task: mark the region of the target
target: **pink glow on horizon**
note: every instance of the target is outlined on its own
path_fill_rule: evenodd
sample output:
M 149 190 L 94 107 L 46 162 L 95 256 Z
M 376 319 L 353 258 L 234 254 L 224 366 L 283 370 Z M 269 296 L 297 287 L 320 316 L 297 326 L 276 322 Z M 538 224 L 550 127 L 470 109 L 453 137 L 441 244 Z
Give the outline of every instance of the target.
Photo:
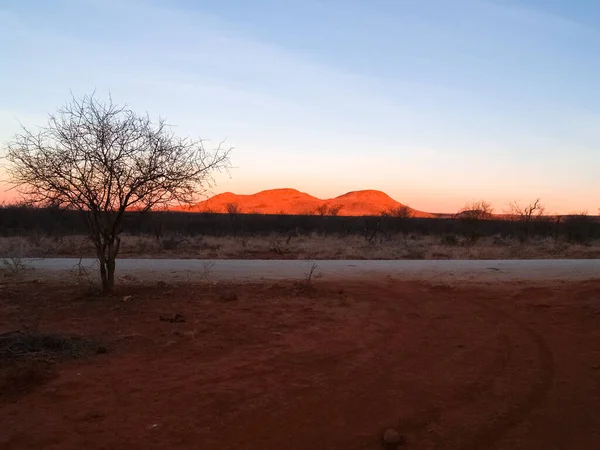
M 232 192 L 236 194 L 252 194 L 264 190 L 288 187 L 322 199 L 333 198 L 351 191 L 372 189 L 384 192 L 397 201 L 420 211 L 434 213 L 454 213 L 458 211 L 468 202 L 481 199 L 491 202 L 495 213 L 502 214 L 510 201 L 516 200 L 523 204 L 535 200 L 536 196 L 528 196 L 522 195 L 518 197 L 495 195 L 476 195 L 462 197 L 459 193 L 448 195 L 443 199 L 434 191 L 426 193 L 420 193 L 413 191 L 408 192 L 404 195 L 394 192 L 394 189 L 379 189 L 359 185 L 355 188 L 327 189 L 322 186 L 312 189 L 307 186 L 274 186 L 270 187 L 258 186 L 242 186 L 229 180 L 226 183 L 221 183 L 212 190 L 209 197 L 226 192 Z M 591 195 L 589 200 L 579 197 L 576 205 L 563 195 L 559 197 L 540 196 L 548 214 L 567 214 L 584 211 L 591 215 L 598 215 L 598 208 L 594 206 L 595 200 Z M 0 203 L 12 203 L 21 198 L 15 190 L 7 190 L 11 186 L 0 182 Z M 584 204 L 593 205 L 586 208 Z

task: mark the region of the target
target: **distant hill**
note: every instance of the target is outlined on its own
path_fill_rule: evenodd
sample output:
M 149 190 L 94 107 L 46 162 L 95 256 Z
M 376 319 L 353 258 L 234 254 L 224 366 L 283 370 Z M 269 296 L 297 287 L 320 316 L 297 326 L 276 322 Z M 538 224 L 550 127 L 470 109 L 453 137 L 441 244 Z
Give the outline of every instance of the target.
M 228 192 L 217 195 L 190 207 L 180 208 L 182 210 L 196 212 L 208 212 L 225 213 L 230 212 L 268 214 L 289 214 L 293 215 L 308 214 L 323 214 L 330 215 L 337 210 L 337 215 L 350 216 L 375 215 L 405 206 L 383 192 L 375 190 L 363 190 L 350 192 L 331 199 L 321 199 L 294 189 L 271 189 L 248 195 L 240 195 Z M 413 217 L 434 217 L 432 214 L 408 208 Z

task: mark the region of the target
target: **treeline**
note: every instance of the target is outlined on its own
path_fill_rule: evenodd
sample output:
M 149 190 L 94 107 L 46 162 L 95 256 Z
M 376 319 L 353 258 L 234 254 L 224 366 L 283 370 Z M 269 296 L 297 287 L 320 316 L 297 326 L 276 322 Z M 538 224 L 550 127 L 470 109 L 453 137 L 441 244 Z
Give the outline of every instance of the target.
M 560 216 L 515 216 L 505 219 L 487 218 L 471 215 L 457 215 L 451 218 L 417 218 L 387 215 L 362 217 L 299 215 L 271 215 L 230 213 L 226 214 L 209 213 L 165 212 L 150 211 L 146 212 L 126 212 L 122 226 L 122 233 L 134 235 L 152 235 L 158 239 L 173 234 L 184 235 L 237 236 L 280 234 L 292 236 L 314 233 L 324 234 L 359 235 L 370 241 L 397 233 L 448 236 L 462 236 L 475 241 L 479 238 L 487 236 L 513 237 L 523 240 L 536 237 L 550 237 L 563 239 L 571 242 L 586 243 L 600 238 L 600 222 L 598 217 L 579 214 Z M 37 208 L 25 206 L 2 206 L 0 210 L 0 236 L 22 236 L 36 233 L 48 236 L 59 236 L 88 233 L 83 212 L 56 208 Z

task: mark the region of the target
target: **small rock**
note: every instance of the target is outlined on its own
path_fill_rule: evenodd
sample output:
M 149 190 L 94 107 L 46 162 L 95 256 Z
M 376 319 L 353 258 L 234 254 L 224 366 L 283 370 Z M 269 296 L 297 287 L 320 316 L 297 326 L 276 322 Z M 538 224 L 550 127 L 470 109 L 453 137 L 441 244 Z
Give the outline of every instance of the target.
M 160 315 L 159 317 L 160 321 L 170 322 L 173 323 L 181 323 L 185 322 L 185 317 L 181 314 L 178 313 L 174 315 Z
M 233 301 L 237 301 L 238 300 L 238 296 L 236 292 L 231 290 L 226 290 L 228 291 L 225 291 L 220 294 L 220 298 L 222 301 L 226 301 L 228 302 Z
M 130 301 L 133 297 L 132 295 L 127 295 L 123 297 L 123 301 L 126 302 Z
M 167 287 L 167 283 L 163 281 L 158 281 L 157 286 L 157 288 L 162 289 L 166 287 Z
M 383 437 L 383 442 L 386 447 L 394 446 L 398 446 L 404 443 L 404 437 L 396 430 L 391 428 L 384 431 Z
M 101 346 L 97 348 L 96 353 L 99 354 L 106 354 L 108 351 L 107 347 Z

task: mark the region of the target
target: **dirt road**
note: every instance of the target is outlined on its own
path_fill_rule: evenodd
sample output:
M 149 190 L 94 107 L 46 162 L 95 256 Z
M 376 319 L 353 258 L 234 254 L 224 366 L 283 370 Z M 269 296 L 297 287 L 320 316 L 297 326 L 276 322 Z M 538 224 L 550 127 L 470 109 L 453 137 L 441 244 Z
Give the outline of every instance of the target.
M 313 275 L 326 279 L 390 276 L 404 280 L 468 281 L 499 282 L 514 280 L 535 281 L 568 280 L 572 281 L 594 279 L 600 275 L 600 260 L 411 260 L 321 260 L 317 261 L 283 260 L 208 260 L 186 259 L 120 259 L 117 264 L 117 276 L 142 281 L 152 281 L 160 279 L 170 282 L 192 282 L 206 280 L 250 281 L 288 279 L 299 279 L 307 277 L 313 264 L 317 265 Z M 59 258 L 55 259 L 32 259 L 24 261 L 26 276 L 40 279 L 64 279 L 80 273 L 78 259 Z M 83 259 L 80 264 L 91 274 L 95 274 L 95 259 Z

